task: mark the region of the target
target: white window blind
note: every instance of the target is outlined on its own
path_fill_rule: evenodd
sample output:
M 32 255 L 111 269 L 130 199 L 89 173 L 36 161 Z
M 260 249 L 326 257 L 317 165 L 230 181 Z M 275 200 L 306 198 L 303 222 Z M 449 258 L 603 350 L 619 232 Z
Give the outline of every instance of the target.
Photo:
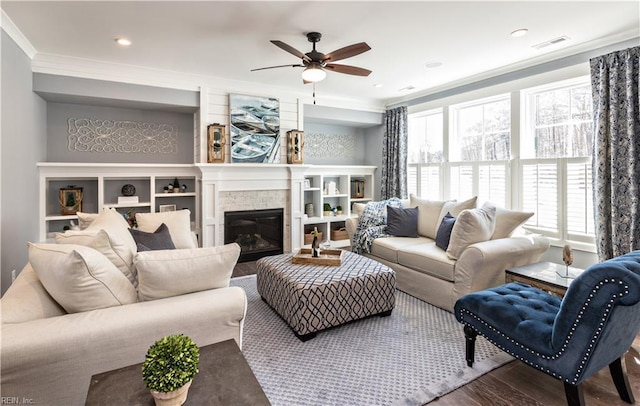
M 558 210 L 558 166 L 556 162 L 543 162 L 527 160 L 522 163 L 521 179 L 522 201 L 523 210 L 533 212 L 534 216 L 529 219 L 526 224 L 541 231 L 546 231 L 549 236 L 559 237 Z
M 489 201 L 501 207 L 506 207 L 507 205 L 506 197 L 507 185 L 507 162 L 500 164 L 480 164 L 478 168 L 479 172 L 478 189 L 478 201 L 481 205 L 484 201 Z
M 441 164 L 408 164 L 408 190 L 409 194 L 413 194 L 432 200 L 441 200 Z
M 570 240 L 586 241 L 590 241 L 595 232 L 594 227 L 594 219 L 592 193 L 592 171 L 591 162 L 587 159 L 576 162 L 567 162 L 566 178 L 567 180 L 566 188 L 567 198 L 566 213 L 567 232 Z

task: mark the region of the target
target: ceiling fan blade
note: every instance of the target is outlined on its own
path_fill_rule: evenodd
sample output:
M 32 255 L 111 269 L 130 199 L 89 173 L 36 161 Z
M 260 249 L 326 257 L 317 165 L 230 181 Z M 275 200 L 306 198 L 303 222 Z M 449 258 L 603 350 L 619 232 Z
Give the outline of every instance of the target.
M 311 59 L 309 57 L 298 50 L 287 44 L 281 41 L 277 40 L 271 40 L 271 43 L 301 59 L 308 61 L 306 62 L 311 62 Z
M 336 72 L 346 74 L 361 76 L 367 76 L 373 71 L 366 69 L 362 68 L 353 66 L 338 64 L 328 64 L 323 68 Z
M 329 62 L 333 62 L 351 57 L 365 52 L 371 49 L 365 42 L 361 42 L 344 47 L 329 53 L 324 56 L 323 61 Z
M 257 71 L 261 70 L 277 68 L 286 67 L 304 67 L 304 65 L 298 64 L 285 64 L 287 65 L 282 65 L 272 66 L 260 68 L 253 69 L 250 71 Z

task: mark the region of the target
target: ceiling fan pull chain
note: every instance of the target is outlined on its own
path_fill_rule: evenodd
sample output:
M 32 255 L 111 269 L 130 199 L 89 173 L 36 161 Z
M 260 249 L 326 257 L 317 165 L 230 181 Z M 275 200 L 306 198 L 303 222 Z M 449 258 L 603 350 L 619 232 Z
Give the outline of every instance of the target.
M 315 82 L 313 82 L 313 103 L 315 106 L 316 102 L 316 101 Z

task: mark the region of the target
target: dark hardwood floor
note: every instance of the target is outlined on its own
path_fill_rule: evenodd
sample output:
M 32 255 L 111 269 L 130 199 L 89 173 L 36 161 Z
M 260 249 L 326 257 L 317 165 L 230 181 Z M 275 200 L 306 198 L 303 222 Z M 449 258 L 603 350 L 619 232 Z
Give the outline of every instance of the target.
M 524 406 L 530 405 L 543 406 L 566 406 L 563 383 L 519 361 L 514 361 L 490 372 L 466 385 L 430 403 L 429 406 L 496 406 L 500 405 L 509 406 L 513 405 Z M 611 378 L 607 367 L 584 382 L 583 386 L 585 401 L 588 406 L 615 406 L 628 404 L 620 399 Z M 636 404 L 640 404 L 640 335 L 634 342 L 632 347 L 625 357 L 629 380 L 636 398 Z M 232 277 L 251 275 L 256 273 L 255 262 L 247 262 L 236 264 Z

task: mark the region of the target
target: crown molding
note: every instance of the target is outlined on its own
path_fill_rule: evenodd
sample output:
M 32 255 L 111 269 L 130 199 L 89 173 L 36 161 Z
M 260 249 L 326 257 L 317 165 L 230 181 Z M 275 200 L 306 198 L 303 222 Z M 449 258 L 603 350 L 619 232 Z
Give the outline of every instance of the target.
M 4 10 L 0 9 L 1 16 L 0 17 L 0 26 L 26 54 L 32 60 L 37 53 L 36 49 L 28 40 L 17 27 L 13 22 L 6 14 Z

